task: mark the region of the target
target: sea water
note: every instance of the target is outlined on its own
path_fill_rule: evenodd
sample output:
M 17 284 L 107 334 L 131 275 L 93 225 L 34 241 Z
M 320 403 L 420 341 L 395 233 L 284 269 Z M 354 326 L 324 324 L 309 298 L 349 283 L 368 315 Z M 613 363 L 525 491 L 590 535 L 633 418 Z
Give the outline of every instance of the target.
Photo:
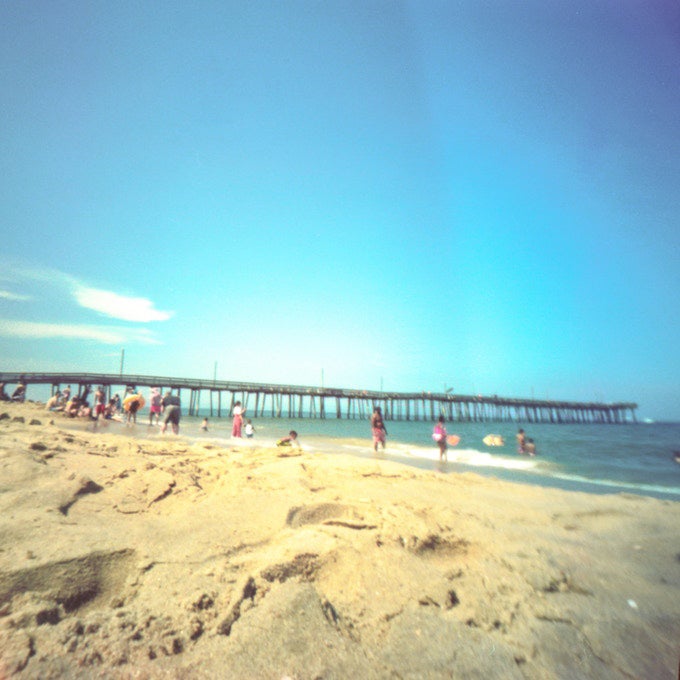
M 192 440 L 206 440 L 218 446 L 271 446 L 291 430 L 297 430 L 302 449 L 334 455 L 341 454 L 395 461 L 413 467 L 450 474 L 469 471 L 506 480 L 592 493 L 630 493 L 680 501 L 680 465 L 673 460 L 673 452 L 680 449 L 680 423 L 643 423 L 612 425 L 594 424 L 467 423 L 447 422 L 447 431 L 460 437 L 459 445 L 448 449 L 448 460 L 440 464 L 438 448 L 432 439 L 433 423 L 406 421 L 385 422 L 388 433 L 386 449 L 374 454 L 369 421 L 363 420 L 258 417 L 252 419 L 255 430 L 254 438 L 240 440 L 231 438 L 231 418 L 209 418 L 208 432 L 200 430 L 203 417 L 210 414 L 201 412 L 198 416 L 182 416 L 180 437 Z M 127 428 L 119 423 L 112 423 L 113 427 L 100 429 L 113 430 L 133 436 L 173 437 L 169 434 L 160 435 L 157 427 L 148 428 L 148 408 L 138 414 L 138 425 Z M 520 426 L 536 442 L 537 455 L 533 457 L 518 454 L 515 436 Z M 488 433 L 503 436 L 504 446 L 488 447 L 481 441 Z

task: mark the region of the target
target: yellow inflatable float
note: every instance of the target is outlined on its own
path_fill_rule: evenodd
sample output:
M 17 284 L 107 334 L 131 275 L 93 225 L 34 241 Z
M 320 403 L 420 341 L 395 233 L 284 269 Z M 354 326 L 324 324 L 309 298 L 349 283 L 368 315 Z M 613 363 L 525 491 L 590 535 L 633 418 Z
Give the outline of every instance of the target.
M 494 434 L 489 434 L 482 439 L 483 443 L 487 446 L 503 446 L 505 442 L 502 436 Z
M 126 397 L 123 401 L 123 407 L 126 412 L 130 411 L 133 403 L 137 402 L 137 406 L 135 410 L 138 411 L 145 405 L 145 400 L 142 394 L 133 394 Z

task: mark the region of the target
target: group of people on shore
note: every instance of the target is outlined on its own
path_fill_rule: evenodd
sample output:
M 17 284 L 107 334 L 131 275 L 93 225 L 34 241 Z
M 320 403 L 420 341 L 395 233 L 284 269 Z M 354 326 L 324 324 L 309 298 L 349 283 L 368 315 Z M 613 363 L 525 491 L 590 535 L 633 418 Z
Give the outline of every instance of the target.
M 72 394 L 71 386 L 69 385 L 62 390 L 57 390 L 47 401 L 45 405 L 46 410 L 57 412 L 61 412 L 66 416 L 74 418 L 79 417 L 97 420 L 101 418 L 110 419 L 115 418 L 122 410 L 121 397 L 117 394 L 107 401 L 103 387 L 98 387 L 93 394 L 94 406 L 92 406 L 89 400 L 91 389 L 88 385 L 81 393 Z
M 240 401 L 236 401 L 233 406 L 232 411 L 232 429 L 231 436 L 235 438 L 243 438 L 244 432 L 247 439 L 253 438 L 255 430 L 251 419 L 245 419 L 246 409 Z M 295 443 L 299 448 L 298 433 L 294 430 L 290 430 L 288 435 L 278 440 L 275 444 L 279 447 L 291 446 Z M 203 421 L 206 427 L 202 429 L 207 429 L 207 418 Z
M 231 436 L 237 438 L 243 438 L 243 431 L 245 431 L 246 438 L 252 438 L 254 434 L 254 428 L 250 419 L 245 420 L 244 415 L 245 417 L 246 410 L 240 401 L 236 401 L 233 406 L 232 411 L 232 429 Z
M 101 419 L 122 421 L 129 425 L 137 424 L 137 413 L 146 403 L 144 395 L 133 386 L 128 386 L 122 399 L 118 393 L 107 399 L 105 387 L 100 385 L 93 394 L 94 407 L 90 406 L 89 396 L 91 389 L 88 385 L 82 393 L 72 396 L 70 385 L 62 390 L 57 390 L 46 403 L 45 408 L 51 411 L 59 411 L 70 417 L 84 417 L 97 421 Z M 174 434 L 178 434 L 181 417 L 181 405 L 180 396 L 169 390 L 162 396 L 160 388 L 155 387 L 150 389 L 149 400 L 149 426 L 158 425 L 162 434 L 170 426 Z M 236 401 L 232 410 L 232 437 L 249 439 L 254 436 L 255 430 L 251 419 L 245 419 L 245 409 L 240 401 Z M 288 435 L 277 441 L 277 446 L 299 445 L 297 431 L 291 430 Z M 200 430 L 208 432 L 208 417 L 202 420 Z M 4 383 L 0 383 L 1 392 L 10 400 L 4 391 Z M 15 390 L 15 394 L 25 394 L 25 384 L 22 391 Z
M 118 420 L 130 425 L 137 424 L 137 413 L 147 403 L 142 393 L 132 386 L 128 386 L 122 399 L 117 393 L 108 399 L 105 386 L 98 386 L 92 395 L 94 406 L 90 402 L 91 387 L 86 386 L 81 393 L 73 394 L 70 385 L 62 390 L 58 390 L 46 401 L 45 408 L 50 411 L 64 412 L 64 416 L 89 418 L 96 422 L 102 420 Z M 163 434 L 169 425 L 174 433 L 178 434 L 181 415 L 181 404 L 179 395 L 174 395 L 170 389 L 162 396 L 160 388 L 152 388 L 149 397 L 149 426 L 159 425 Z
M 100 385 L 94 392 L 94 407 L 90 406 L 88 398 L 91 388 L 86 386 L 83 392 L 72 396 L 71 385 L 61 391 L 57 390 L 46 403 L 46 410 L 61 411 L 68 417 L 88 417 L 98 422 L 99 418 L 121 420 L 128 424 L 137 424 L 137 413 L 146 403 L 144 396 L 132 386 L 127 386 L 123 399 L 117 394 L 107 399 L 105 387 Z M 155 387 L 150 389 L 149 402 L 149 426 L 159 425 L 161 433 L 165 433 L 169 424 L 174 434 L 178 434 L 181 415 L 181 397 L 169 390 L 162 396 L 160 388 Z M 235 401 L 232 410 L 232 427 L 231 436 L 235 438 L 253 438 L 255 430 L 251 419 L 245 419 L 246 410 L 240 401 Z M 381 407 L 375 406 L 370 419 L 374 451 L 385 449 L 387 433 Z M 446 430 L 445 417 L 441 415 L 435 425 L 432 436 L 439 449 L 440 461 L 446 460 L 449 443 L 456 444 L 459 437 L 449 437 Z M 536 455 L 535 441 L 527 436 L 521 427 L 516 436 L 518 454 Z M 25 401 L 26 386 L 21 380 L 10 397 L 5 390 L 5 383 L 0 383 L 0 401 Z M 277 446 L 299 445 L 297 431 L 291 430 L 288 435 L 277 441 Z M 208 419 L 204 418 L 200 430 L 208 431 Z
M 89 389 L 87 387 L 83 394 L 74 394 L 72 397 L 72 391 L 70 385 L 62 390 L 57 390 L 48 400 L 45 405 L 46 410 L 61 412 L 70 417 L 92 417 L 92 409 L 88 401 Z

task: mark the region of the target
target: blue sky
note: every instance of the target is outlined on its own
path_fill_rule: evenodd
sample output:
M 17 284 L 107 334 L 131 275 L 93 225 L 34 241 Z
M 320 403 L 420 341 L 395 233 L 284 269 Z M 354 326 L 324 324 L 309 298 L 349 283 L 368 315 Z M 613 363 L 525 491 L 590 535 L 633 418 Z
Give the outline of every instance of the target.
M 191 377 L 217 378 L 319 385 L 393 390 L 434 390 L 544 398 L 640 402 L 639 416 L 680 420 L 680 6 L 673 0 L 482 0 L 390 2 L 16 2 L 0 4 L 0 370 L 118 372 L 123 347 L 126 372 Z

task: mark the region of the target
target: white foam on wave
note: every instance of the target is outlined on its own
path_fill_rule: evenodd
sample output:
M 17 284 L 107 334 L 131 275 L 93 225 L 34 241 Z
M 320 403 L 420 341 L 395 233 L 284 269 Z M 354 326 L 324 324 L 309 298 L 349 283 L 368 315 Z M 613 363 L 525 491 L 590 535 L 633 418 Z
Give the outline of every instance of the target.
M 499 468 L 511 470 L 532 470 L 537 467 L 538 461 L 532 458 L 512 458 L 497 454 L 492 454 L 472 449 L 461 449 L 449 447 L 447 451 L 447 462 L 476 467 Z M 439 449 L 409 446 L 401 444 L 391 444 L 387 450 L 388 455 L 439 461 Z M 345 448 L 358 448 L 350 445 Z
M 512 458 L 500 455 L 483 452 L 472 449 L 455 450 L 453 456 L 450 448 L 448 452 L 448 461 L 453 462 L 480 467 L 493 467 L 514 470 L 534 470 L 539 462 L 532 458 Z
M 680 487 L 667 487 L 658 485 L 602 479 L 592 479 L 577 475 L 562 473 L 554 473 L 548 476 L 558 479 L 579 483 L 612 488 L 617 489 L 624 489 L 631 492 L 639 492 L 660 493 L 680 496 Z

